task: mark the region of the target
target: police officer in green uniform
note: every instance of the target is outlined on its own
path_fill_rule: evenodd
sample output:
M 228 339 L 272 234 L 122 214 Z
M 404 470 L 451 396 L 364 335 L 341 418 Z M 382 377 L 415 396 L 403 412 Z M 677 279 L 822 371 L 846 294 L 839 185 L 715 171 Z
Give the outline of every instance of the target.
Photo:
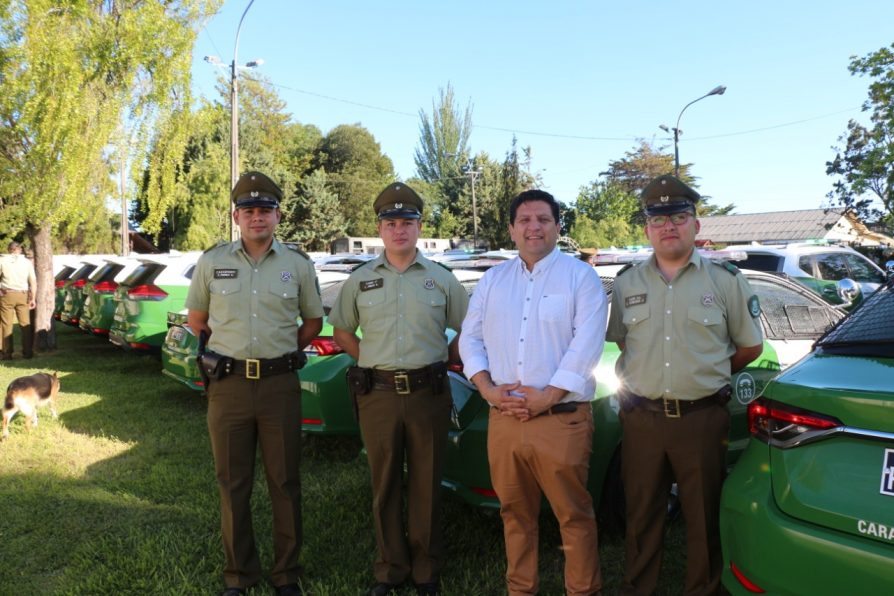
M 626 567 L 621 589 L 623 594 L 652 594 L 658 581 L 668 494 L 674 479 L 677 483 L 687 529 L 687 569 L 684 594 L 719 594 L 722 561 L 718 525 L 720 491 L 724 476 L 729 424 L 728 402 L 730 377 L 760 355 L 762 348 L 759 302 L 747 281 L 734 266 L 705 259 L 693 247 L 700 225 L 694 214 L 699 194 L 674 176 L 666 175 L 652 180 L 641 195 L 647 222 L 644 230 L 654 250 L 653 256 L 622 271 L 616 276 L 606 340 L 617 342 L 622 351 L 616 367 L 621 381 L 622 475 L 626 496 Z
M 439 576 L 443 563 L 443 547 L 440 523 L 440 485 L 452 400 L 446 373 L 446 360 L 459 361 L 455 338 L 448 347 L 445 331 L 447 327 L 459 331 L 468 305 L 468 295 L 451 272 L 423 257 L 415 246 L 421 230 L 422 199 L 404 183 L 394 183 L 385 188 L 374 201 L 379 233 L 386 247 L 383 254 L 354 271 L 342 288 L 329 317 L 336 341 L 359 365 L 349 371 L 349 379 L 356 402 L 362 436 L 368 454 L 373 494 L 373 510 L 378 556 L 374 566 L 375 582 L 370 594 L 379 596 L 390 593 L 410 578 L 419 594 L 439 594 Z M 402 479 L 405 460 L 407 469 L 407 498 L 408 518 L 405 531 L 402 519 Z M 362 328 L 362 342 L 354 332 Z
M 304 362 L 302 349 L 321 331 L 323 310 L 313 266 L 307 256 L 275 240 L 274 231 L 282 216 L 279 206 L 283 193 L 271 179 L 259 172 L 248 172 L 238 180 L 230 195 L 235 207 L 233 217 L 240 230 L 242 239 L 206 250 L 196 265 L 186 302 L 189 326 L 197 333 L 208 333 L 207 351 L 202 357 L 202 367 L 209 378 L 207 419 L 221 503 L 221 529 L 226 559 L 224 574 L 227 596 L 242 594 L 261 579 L 262 572 L 254 538 L 250 505 L 253 482 L 256 446 L 260 444 L 273 513 L 274 562 L 269 577 L 278 594 L 289 596 L 300 594 L 298 557 L 302 542 L 300 469 L 301 436 L 300 385 L 296 372 Z

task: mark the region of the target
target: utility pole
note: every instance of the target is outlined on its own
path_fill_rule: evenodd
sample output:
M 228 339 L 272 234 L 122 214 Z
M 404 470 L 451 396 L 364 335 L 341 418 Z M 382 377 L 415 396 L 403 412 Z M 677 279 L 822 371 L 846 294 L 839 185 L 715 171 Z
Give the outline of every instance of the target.
M 477 207 L 475 186 L 477 177 L 481 175 L 483 171 L 475 169 L 474 161 L 470 157 L 464 169 L 465 174 L 469 176 L 471 184 L 471 188 L 473 215 L 473 248 L 478 249 L 478 230 Z

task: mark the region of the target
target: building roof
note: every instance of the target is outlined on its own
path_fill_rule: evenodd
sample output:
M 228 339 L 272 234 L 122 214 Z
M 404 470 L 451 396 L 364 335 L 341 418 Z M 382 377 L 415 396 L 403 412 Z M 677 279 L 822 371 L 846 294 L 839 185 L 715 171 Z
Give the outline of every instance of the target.
M 700 218 L 701 228 L 697 236 L 697 240 L 709 240 L 715 243 L 781 242 L 800 241 L 814 239 L 828 238 L 831 230 L 845 217 L 840 211 L 821 209 L 785 211 L 736 215 L 713 216 Z

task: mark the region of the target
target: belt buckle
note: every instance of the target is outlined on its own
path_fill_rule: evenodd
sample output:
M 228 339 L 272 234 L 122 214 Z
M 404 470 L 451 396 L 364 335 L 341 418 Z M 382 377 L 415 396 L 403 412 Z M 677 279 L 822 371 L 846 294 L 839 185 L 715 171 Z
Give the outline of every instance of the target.
M 394 374 L 394 384 L 396 392 L 401 395 L 405 395 L 410 393 L 410 380 L 406 371 L 396 371 Z
M 248 379 L 256 380 L 260 379 L 260 360 L 256 359 L 246 359 L 246 366 L 245 377 Z
M 666 417 L 671 418 L 681 418 L 680 404 L 680 400 L 663 398 L 662 399 L 664 407 L 664 413 Z M 673 404 L 673 408 L 669 408 L 669 404 Z

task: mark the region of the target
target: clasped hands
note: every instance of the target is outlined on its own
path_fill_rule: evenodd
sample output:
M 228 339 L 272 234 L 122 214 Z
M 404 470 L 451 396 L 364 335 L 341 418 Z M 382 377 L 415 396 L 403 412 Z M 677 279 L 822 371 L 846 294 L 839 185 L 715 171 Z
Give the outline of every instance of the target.
M 502 415 L 515 417 L 522 421 L 526 421 L 544 412 L 552 406 L 554 401 L 548 391 L 529 386 L 523 386 L 519 381 L 511 384 L 492 385 L 485 389 L 481 390 L 482 395 L 486 401 L 499 410 Z

